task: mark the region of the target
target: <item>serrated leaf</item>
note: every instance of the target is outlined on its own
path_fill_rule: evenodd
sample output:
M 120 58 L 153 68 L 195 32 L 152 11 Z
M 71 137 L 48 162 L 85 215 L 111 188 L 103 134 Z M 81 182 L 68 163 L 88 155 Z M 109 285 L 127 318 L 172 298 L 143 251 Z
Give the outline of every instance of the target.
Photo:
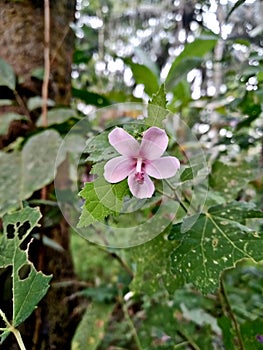
M 72 342 L 71 350 L 87 350 L 87 348 L 90 350 L 97 350 L 98 346 L 103 338 L 105 328 L 109 319 L 114 308 L 115 304 L 108 304 L 96 303 L 94 302 L 90 305 L 89 305 L 74 335 Z
M 86 153 L 89 153 L 88 159 L 86 160 L 94 162 L 99 162 L 113 158 L 115 155 L 119 155 L 117 151 L 109 144 L 108 135 L 108 133 L 104 132 L 88 140 L 87 143 L 85 150 Z
M 170 271 L 170 262 L 168 258 L 178 244 L 176 241 L 170 241 L 166 239 L 168 228 L 165 233 L 159 235 L 151 241 L 137 247 L 130 248 L 127 254 L 132 260 L 135 266 L 135 271 L 134 278 L 130 286 L 133 291 L 139 294 L 144 293 L 148 295 L 152 295 L 161 289 L 164 288 L 169 291 L 173 291 L 181 286 L 182 286 L 182 279 L 179 274 L 173 275 Z
M 236 198 L 240 190 L 244 188 L 246 184 L 256 177 L 256 172 L 248 163 L 244 162 L 241 164 L 235 164 L 233 165 L 224 163 L 220 161 L 216 161 L 212 167 L 212 171 L 209 177 L 209 185 L 216 191 L 221 193 L 228 201 Z
M 122 208 L 123 204 L 122 200 L 127 193 L 128 195 L 128 186 L 126 180 L 116 184 L 111 184 L 106 181 L 103 176 L 103 164 L 101 163 L 96 165 L 95 172 L 98 176 L 98 177 L 94 182 L 86 183 L 84 187 L 80 192 L 80 196 L 85 199 L 85 203 L 83 207 L 82 213 L 77 227 L 83 227 L 88 226 L 93 223 L 99 221 L 103 221 L 105 217 L 111 214 L 118 213 Z
M 16 83 L 16 79 L 15 74 L 11 65 L 10 66 L 7 62 L 0 58 L 0 86 L 6 86 L 12 90 L 15 90 Z
M 180 224 L 174 226 L 169 236 L 170 239 L 178 240 L 179 244 L 171 255 L 171 266 L 172 272 L 176 275 L 180 274 L 186 283 L 193 283 L 193 285 L 204 293 L 208 293 L 214 291 L 218 285 L 221 272 L 226 269 L 234 267 L 239 259 L 248 258 L 257 261 L 263 260 L 263 253 L 261 248 L 263 232 L 259 233 L 242 224 L 246 218 L 257 217 L 262 217 L 262 212 L 255 209 L 252 205 L 245 203 L 232 203 L 228 205 L 220 205 L 210 208 L 206 214 L 201 214 L 189 231 L 182 233 Z M 239 204 L 240 209 L 237 208 Z
M 166 100 L 166 95 L 164 85 L 163 83 L 157 93 L 153 94 L 152 98 L 149 102 L 148 107 L 148 116 L 145 120 L 146 125 L 149 126 L 156 126 L 162 128 L 163 126 L 163 120 L 167 118 L 169 114 L 169 112 L 166 108 L 167 101 Z
M 57 154 L 62 140 L 59 135 L 55 130 L 47 130 L 30 138 L 23 148 L 21 152 L 17 152 L 8 153 L 0 152 L 0 189 L 1 193 L 0 202 L 0 215 L 4 215 L 8 210 L 17 208 L 21 201 L 28 198 L 37 190 L 48 184 L 54 179 L 55 173 L 55 166 L 59 164 L 64 159 L 61 159 L 56 162 Z
M 41 272 L 37 272 L 34 266 L 28 259 L 28 255 L 29 243 L 24 251 L 20 248 L 34 227 L 39 226 L 38 223 L 41 217 L 40 212 L 38 208 L 30 208 L 28 207 L 12 214 L 8 214 L 3 217 L 3 223 L 4 233 L 1 240 L 0 247 L 0 267 L 4 268 L 8 266 L 12 266 L 12 282 L 13 304 L 13 311 L 12 324 L 15 328 L 26 319 L 33 311 L 38 303 L 46 293 L 49 287 L 49 282 L 52 276 L 46 276 Z M 26 276 L 22 274 L 26 272 Z

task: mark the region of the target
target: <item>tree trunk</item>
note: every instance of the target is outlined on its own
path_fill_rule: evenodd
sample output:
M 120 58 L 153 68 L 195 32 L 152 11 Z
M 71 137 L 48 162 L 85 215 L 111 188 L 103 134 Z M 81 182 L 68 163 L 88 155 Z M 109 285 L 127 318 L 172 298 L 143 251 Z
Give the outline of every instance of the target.
M 0 115 L 7 112 L 16 112 L 29 117 L 28 121 L 16 121 L 11 123 L 8 134 L 0 139 L 0 148 L 6 146 L 19 136 L 24 135 L 35 128 L 35 121 L 42 110 L 38 109 L 32 112 L 27 109 L 27 102 L 30 97 L 41 96 L 42 86 L 42 80 L 35 77 L 36 69 L 43 68 L 44 64 L 44 0 L 2 0 L 0 8 L 0 57 L 9 63 L 13 68 L 18 77 L 15 95 L 9 88 L 0 87 L 0 99 L 14 99 L 14 106 L 0 106 Z M 21 326 L 21 331 L 27 350 L 70 349 L 70 342 L 76 322 L 72 316 L 75 305 L 70 303 L 68 296 L 74 292 L 72 287 L 61 287 L 57 282 L 74 279 L 73 265 L 69 249 L 69 229 L 63 217 L 59 223 L 50 228 L 45 228 L 43 219 L 42 228 L 43 232 L 60 244 L 64 249 L 63 253 L 56 252 L 38 242 L 33 243 L 30 249 L 30 256 L 37 268 L 48 274 L 53 274 L 50 290 L 39 306 L 35 313 Z M 55 101 L 56 105 L 69 105 L 71 96 L 71 67 L 74 37 L 69 25 L 74 21 L 75 5 L 75 0 L 50 0 L 51 12 L 50 21 L 51 25 L 50 54 L 50 60 L 51 68 L 49 86 L 49 98 Z M 0 348 L 5 349 L 19 349 L 11 335 Z M 45 212 L 43 207 L 43 217 Z

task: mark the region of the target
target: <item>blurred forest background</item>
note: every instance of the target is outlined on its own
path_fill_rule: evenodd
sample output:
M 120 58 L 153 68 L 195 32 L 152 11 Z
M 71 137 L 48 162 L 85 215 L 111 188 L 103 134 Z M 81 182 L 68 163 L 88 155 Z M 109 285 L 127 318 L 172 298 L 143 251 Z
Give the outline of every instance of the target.
M 14 272 L 16 262 L 5 255 L 9 248 L 3 234 L 0 252 L 0 308 L 9 320 L 13 319 L 22 336 L 26 349 L 117 350 L 165 349 L 224 350 L 255 350 L 263 348 L 263 265 L 247 259 L 239 262 L 236 267 L 223 272 L 218 289 L 214 293 L 202 294 L 190 283 L 168 288 L 161 278 L 170 268 L 169 254 L 157 239 L 138 248 L 118 250 L 98 246 L 85 240 L 68 225 L 57 204 L 53 181 L 55 163 L 68 177 L 68 181 L 78 181 L 80 189 L 91 168 L 83 160 L 78 171 L 72 170 L 70 159 L 79 156 L 78 143 L 72 140 L 69 156 L 56 163 L 56 158 L 61 141 L 75 124 L 100 108 L 126 102 L 147 103 L 164 82 L 168 109 L 182 118 L 196 136 L 205 151 L 211 170 L 209 185 L 212 190 L 208 202 L 219 204 L 229 200 L 252 204 L 262 211 L 263 124 L 262 120 L 263 88 L 263 0 L 238 1 L 126 0 L 40 0 L 1 0 L 0 13 L 0 199 L 1 230 L 10 242 L 15 235 L 26 236 L 25 242 L 30 244 L 28 255 L 37 270 L 52 276 L 49 287 L 39 293 L 39 299 L 18 287 L 17 296 L 12 295 L 15 289 Z M 104 111 L 103 118 L 90 120 L 86 134 L 90 135 L 104 128 L 113 120 L 128 117 L 109 108 Z M 0 350 L 19 349 L 16 336 L 2 333 Z M 26 214 L 15 212 L 20 207 L 40 208 L 41 215 L 34 224 Z M 21 298 L 29 299 L 25 317 L 20 318 L 14 301 Z M 71 197 L 65 177 L 56 178 L 57 190 Z M 19 283 L 31 276 L 26 262 L 24 270 L 18 267 Z M 262 230 L 263 222 L 250 216 L 249 227 Z M 5 325 L 4 319 L 0 324 L 2 332 Z

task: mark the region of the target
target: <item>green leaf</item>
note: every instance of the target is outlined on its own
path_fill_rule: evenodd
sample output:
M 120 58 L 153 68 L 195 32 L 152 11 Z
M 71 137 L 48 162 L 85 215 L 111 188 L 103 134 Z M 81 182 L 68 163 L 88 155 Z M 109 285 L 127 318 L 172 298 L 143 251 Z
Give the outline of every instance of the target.
M 232 326 L 231 320 L 225 316 L 223 316 L 217 320 L 218 324 L 219 327 L 221 328 L 223 337 L 224 344 L 226 349 L 234 349 L 235 347 L 235 341 L 234 337 L 235 333 Z
M 263 253 L 261 248 L 262 242 L 261 232 L 256 232 L 243 224 L 246 218 L 256 217 L 263 218 L 263 212 L 257 209 L 251 204 L 234 202 L 226 205 L 220 205 L 210 208 L 206 214 L 201 214 L 189 231 L 182 233 L 181 228 L 181 224 L 174 225 L 169 237 L 172 240 L 177 240 L 179 244 L 171 255 L 171 266 L 172 272 L 176 275 L 180 274 L 186 283 L 193 283 L 193 285 L 204 293 L 212 292 L 218 286 L 220 274 L 224 270 L 235 266 L 238 261 L 244 258 L 252 259 L 258 261 L 263 259 Z
M 143 84 L 145 88 L 145 92 L 150 96 L 154 93 L 159 89 L 159 82 L 158 78 L 154 72 L 150 70 L 150 68 L 145 65 L 134 63 L 130 60 L 125 60 L 126 64 L 128 64 L 130 67 L 132 71 L 135 80 L 137 84 Z
M 35 191 L 50 183 L 54 179 L 55 173 L 55 167 L 58 151 L 62 140 L 58 133 L 54 130 L 46 130 L 30 138 L 23 148 L 21 156 L 21 177 L 22 175 L 20 186 L 20 199 L 29 198 L 33 193 Z
M 77 116 L 76 111 L 73 110 L 68 108 L 54 108 L 50 110 L 49 110 L 47 114 L 48 125 L 60 124 L 67 121 L 69 119 Z M 37 122 L 37 126 L 40 127 L 43 125 L 42 116 L 41 114 Z
M 85 150 L 86 153 L 89 153 L 88 159 L 86 160 L 94 162 L 99 162 L 113 158 L 115 156 L 119 155 L 115 150 L 109 143 L 108 137 L 108 133 L 107 132 L 103 132 L 88 140 L 87 143 Z
M 25 145 L 21 152 L 16 152 L 8 153 L 0 152 L 0 162 L 1 166 L 0 177 L 0 189 L 1 193 L 0 202 L 0 215 L 5 214 L 8 210 L 17 208 L 21 201 L 28 198 L 37 190 L 48 184 L 54 179 L 57 154 L 62 140 L 59 135 L 55 130 L 47 130 L 31 137 Z M 56 163 L 58 164 L 64 159 L 61 159 Z
M 238 194 L 250 181 L 256 177 L 256 171 L 252 168 L 250 164 L 244 162 L 241 164 L 227 164 L 220 161 L 216 161 L 212 167 L 212 171 L 209 178 L 209 183 L 212 188 L 216 191 L 222 193 L 227 200 L 237 199 L 236 198 Z
M 27 102 L 27 106 L 30 112 L 31 111 L 32 111 L 43 106 L 43 98 L 39 96 L 36 96 L 29 98 Z M 48 98 L 47 104 L 50 108 L 51 107 L 55 105 L 55 102 L 53 100 L 49 99 Z
M 157 93 L 153 94 L 152 98 L 149 102 L 148 107 L 148 116 L 145 122 L 148 126 L 157 126 L 162 128 L 163 126 L 163 120 L 167 118 L 169 114 L 169 111 L 167 111 L 166 106 L 167 102 L 166 100 L 166 96 L 164 84 L 163 83 Z
M 99 221 L 104 221 L 105 217 L 111 214 L 118 213 L 122 208 L 123 204 L 122 200 L 127 193 L 128 195 L 128 186 L 126 180 L 116 184 L 111 184 L 106 181 L 103 176 L 103 164 L 99 162 L 96 166 L 94 170 L 98 177 L 94 182 L 86 183 L 83 189 L 79 193 L 81 197 L 85 199 L 85 203 L 83 209 L 78 225 L 78 227 L 83 227 L 88 226 L 93 223 Z
M 25 116 L 19 115 L 21 114 L 13 113 L 5 113 L 7 114 L 2 114 L 0 117 L 1 124 L 0 125 L 0 135 L 5 135 L 8 131 L 10 123 L 14 120 L 18 120 L 25 119 Z
M 16 83 L 16 79 L 15 74 L 11 65 L 10 66 L 7 62 L 0 58 L 0 86 L 6 86 L 12 90 L 15 90 Z
M 193 169 L 190 167 L 186 168 L 185 168 L 181 174 L 180 176 L 180 180 L 183 182 L 191 180 L 194 178 Z
M 33 69 L 31 73 L 31 77 L 33 77 L 41 81 L 43 81 L 44 77 L 44 67 L 38 67 L 34 69 Z
M 240 6 L 245 3 L 246 0 L 237 0 L 237 1 L 233 6 L 227 15 L 226 19 L 226 23 L 227 22 L 232 13 Z
M 173 275 L 170 270 L 170 262 L 168 258 L 178 244 L 176 241 L 167 240 L 167 236 L 168 228 L 166 232 L 159 235 L 151 241 L 136 247 L 130 248 L 127 254 L 131 259 L 135 268 L 134 278 L 130 286 L 133 291 L 139 294 L 144 293 L 147 295 L 153 295 L 161 289 L 164 288 L 171 292 L 180 287 L 183 281 L 180 274 Z
M 262 319 L 259 318 L 252 321 L 247 321 L 240 325 L 240 329 L 243 342 L 244 349 L 249 350 L 262 350 L 263 345 L 257 340 L 257 336 L 262 335 L 263 335 L 263 323 Z
M 17 152 L 8 153 L 0 152 L 0 194 L 1 192 L 0 201 L 0 217 L 9 210 L 13 209 L 18 207 L 20 202 L 20 194 L 21 172 L 21 153 Z
M 41 272 L 37 272 L 34 266 L 28 259 L 28 251 L 30 243 L 26 246 L 25 243 L 33 228 L 39 226 L 38 223 L 41 217 L 40 212 L 38 208 L 30 208 L 28 207 L 12 214 L 8 214 L 3 217 L 3 221 L 4 233 L 1 240 L 0 247 L 0 267 L 5 268 L 8 266 L 12 266 L 12 280 L 13 308 L 12 324 L 15 328 L 26 319 L 34 310 L 36 306 L 46 293 L 49 287 L 49 281 L 51 280 L 51 276 L 46 276 Z
M 95 93 L 85 90 L 80 89 L 72 88 L 72 93 L 73 97 L 78 98 L 82 100 L 88 104 L 93 105 L 100 107 L 104 107 L 110 105 L 110 102 L 105 96 Z
M 160 71 L 157 63 L 156 62 L 151 60 L 148 53 L 144 51 L 138 46 L 134 48 L 134 50 L 136 57 L 138 57 L 140 63 L 149 68 L 155 75 L 155 76 L 159 77 L 160 73 Z
M 199 67 L 204 58 L 204 56 L 214 48 L 218 40 L 213 37 L 211 38 L 197 38 L 194 42 L 186 44 L 184 49 L 180 55 L 175 59 L 169 71 L 168 75 L 166 79 L 165 84 L 168 90 L 170 90 L 185 77 L 186 74 L 193 69 Z
M 96 350 L 104 336 L 105 328 L 110 318 L 112 312 L 114 308 L 115 304 L 108 304 L 96 303 L 94 302 L 90 305 L 89 305 L 82 319 L 77 328 L 73 338 L 72 343 L 71 350 Z

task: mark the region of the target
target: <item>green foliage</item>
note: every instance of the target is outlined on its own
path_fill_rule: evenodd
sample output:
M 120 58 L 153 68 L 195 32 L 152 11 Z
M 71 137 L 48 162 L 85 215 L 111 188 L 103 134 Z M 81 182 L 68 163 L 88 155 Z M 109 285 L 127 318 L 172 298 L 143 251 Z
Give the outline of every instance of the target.
M 115 304 L 104 304 L 94 302 L 89 305 L 82 318 L 75 333 L 72 341 L 71 350 L 86 350 L 88 346 L 88 350 L 96 350 L 104 336 L 105 328 L 113 310 Z
M 172 274 L 171 272 L 169 257 L 178 244 L 178 242 L 166 239 L 168 234 L 164 233 L 155 238 L 151 241 L 137 247 L 132 248 L 126 253 L 135 265 L 135 275 L 130 287 L 136 294 L 144 293 L 147 295 L 153 295 L 164 288 L 172 292 L 182 285 L 182 277 L 178 274 Z
M 72 88 L 72 93 L 74 97 L 82 100 L 88 104 L 97 106 L 98 107 L 104 107 L 109 105 L 110 103 L 110 102 L 105 96 L 92 92 L 82 89 Z
M 174 274 L 180 274 L 186 283 L 192 283 L 204 293 L 209 293 L 214 291 L 219 284 L 219 280 L 221 272 L 228 268 L 234 267 L 238 261 L 244 258 L 249 258 L 258 262 L 263 259 L 262 249 L 260 249 L 262 237 L 261 236 L 262 232 L 258 232 L 244 225 L 247 218 L 262 218 L 263 214 L 260 210 L 256 210 L 254 206 L 249 204 L 232 202 L 233 203 L 211 207 L 206 214 L 201 214 L 193 225 L 187 232 L 181 233 L 181 224 L 174 225 L 169 235 L 169 239 L 178 241 L 178 245 L 173 252 L 171 256 L 171 269 Z
M 50 183 L 54 179 L 55 171 L 55 167 L 58 150 L 61 142 L 61 138 L 57 132 L 53 130 L 47 130 L 31 137 L 24 146 L 21 152 L 17 151 L 9 153 L 0 152 L 1 171 L 0 178 L 0 188 L 2 195 L 0 199 L 0 215 L 5 213 L 9 210 L 17 208 L 21 201 L 30 197 L 33 193 L 35 191 Z
M 13 69 L 7 62 L 0 58 L 0 86 L 5 86 L 11 89 L 11 90 L 15 90 L 16 82 L 16 78 Z
M 182 80 L 188 72 L 195 68 L 199 67 L 203 60 L 205 55 L 211 51 L 215 46 L 218 40 L 214 37 L 197 38 L 194 42 L 186 44 L 184 49 L 180 55 L 176 57 L 170 69 L 167 77 L 165 83 L 167 88 L 170 89 L 172 88 Z
M 67 121 L 68 119 L 73 118 L 77 116 L 76 111 L 73 110 L 69 108 L 53 108 L 47 112 L 47 117 L 48 125 L 61 124 Z M 37 125 L 39 127 L 41 127 L 43 123 L 42 119 L 42 115 L 41 115 L 38 120 Z
M 130 60 L 126 60 L 125 62 L 129 65 L 132 70 L 134 78 L 137 84 L 143 84 L 145 92 L 150 96 L 156 92 L 159 88 L 159 82 L 158 78 L 154 72 L 148 67 L 145 65 L 134 63 Z
M 72 198 L 88 175 L 97 175 L 94 181 L 85 184 L 74 204 L 77 218 L 83 203 L 79 224 L 80 232 L 85 238 L 108 234 L 106 243 L 127 242 L 138 237 L 137 243 L 144 243 L 126 250 L 107 247 L 99 247 L 73 235 L 70 246 L 77 278 L 63 283 L 77 285 L 77 292 L 67 298 L 81 298 L 75 310 L 86 308 L 87 298 L 90 303 L 76 331 L 71 346 L 73 350 L 99 349 L 194 349 L 198 350 L 225 349 L 261 349 L 262 345 L 256 338 L 262 334 L 262 230 L 263 224 L 261 163 L 262 143 L 262 45 L 260 37 L 261 25 L 251 14 L 257 12 L 242 0 L 237 1 L 229 11 L 229 5 L 220 4 L 220 10 L 207 2 L 195 2 L 192 7 L 195 27 L 185 21 L 186 4 L 181 0 L 175 6 L 173 2 L 153 3 L 139 1 L 134 9 L 128 1 L 80 1 L 85 15 L 76 26 L 77 47 L 74 53 L 73 76 L 79 76 L 74 82 L 72 106 L 68 108 L 56 105 L 54 101 L 48 99 L 48 130 L 42 131 L 42 120 L 39 111 L 43 104 L 42 96 L 27 97 L 27 93 L 20 96 L 22 77 L 18 77 L 18 92 L 13 68 L 0 58 L 0 86 L 13 90 L 16 100 L 11 100 L 12 93 L 0 101 L 5 114 L 1 115 L 0 135 L 6 135 L 11 122 L 25 117 L 15 114 L 6 114 L 7 107 L 26 109 L 31 118 L 27 117 L 23 124 L 32 123 L 33 133 L 12 142 L 0 153 L 0 215 L 10 212 L 22 205 L 23 199 L 42 206 L 44 215 L 42 224 L 45 229 L 60 219 L 52 188 L 44 200 L 36 192 L 53 181 L 57 166 L 65 157 L 64 153 L 56 163 L 56 157 L 62 140 L 59 134 L 66 135 L 79 118 L 77 108 L 85 115 L 91 106 L 106 107 L 115 102 L 143 102 L 146 94 L 136 95 L 136 87 L 141 83 L 150 98 L 147 108 L 147 118 L 139 121 L 134 118 L 142 113 L 131 105 L 124 118 L 115 120 L 123 113 L 102 114 L 98 110 L 96 120 L 91 118 L 67 138 L 65 149 L 69 154 L 67 161 L 70 183 L 65 190 L 66 219 L 70 218 Z M 109 144 L 107 131 L 92 137 L 105 126 L 125 123 L 126 130 L 140 139 L 142 132 L 151 125 L 166 129 L 170 139 L 168 153 L 177 156 L 181 162 L 181 168 L 177 175 L 168 182 L 155 181 L 156 193 L 144 202 L 132 199 L 125 181 L 113 185 L 104 181 L 103 170 L 105 162 L 117 154 Z M 3 221 L 4 232 L 0 244 L 0 269 L 11 269 L 13 313 L 9 321 L 0 309 L 5 325 L 1 334 L 2 342 L 11 331 L 17 336 L 17 327 L 30 315 L 47 290 L 50 278 L 37 271 L 28 258 L 31 233 L 35 229 L 34 238 L 42 237 L 36 230 L 41 215 L 38 209 L 26 208 L 20 211 L 5 215 Z M 212 34 L 206 35 L 204 28 L 210 25 L 203 14 L 212 11 L 215 19 L 222 12 L 230 23 L 231 33 L 226 39 Z M 62 248 L 50 238 L 43 236 L 42 243 L 61 253 Z M 241 19 L 245 8 L 246 15 L 243 22 L 230 22 L 233 10 Z M 43 68 L 39 67 L 30 75 L 42 82 Z M 207 173 L 205 162 L 209 163 L 209 193 L 206 187 Z M 105 223 L 105 232 L 96 229 L 95 223 Z M 4 287 L 2 305 L 8 296 Z M 182 128 L 178 119 L 187 124 L 189 128 Z M 189 142 L 189 134 L 194 134 L 194 142 Z M 195 153 L 198 147 L 202 150 L 203 156 Z M 118 238 L 115 234 L 115 228 L 120 228 Z M 134 41 L 138 47 L 131 47 Z M 180 37 L 185 32 L 185 40 Z
M 99 221 L 104 221 L 105 217 L 111 214 L 119 213 L 122 208 L 123 204 L 122 200 L 128 192 L 127 182 L 124 181 L 113 185 L 109 183 L 104 179 L 102 171 L 103 171 L 103 166 L 100 162 L 99 166 L 94 167 L 94 172 L 98 177 L 95 181 L 90 183 L 86 183 L 84 187 L 80 192 L 80 196 L 85 199 L 85 202 L 78 226 L 79 227 L 83 227 L 88 226 L 93 223 Z
M 18 120 L 25 119 L 25 117 L 19 114 L 15 113 L 7 113 L 2 115 L 1 116 L 0 134 L 0 135 L 4 135 L 8 132 L 9 126 L 10 123 L 14 120 Z
M 0 267 L 3 268 L 10 266 L 12 267 L 12 293 L 13 309 L 12 326 L 16 327 L 24 321 L 34 310 L 36 306 L 46 293 L 49 287 L 50 276 L 46 276 L 41 272 L 37 272 L 34 266 L 28 259 L 28 249 L 29 247 L 28 238 L 33 228 L 39 226 L 38 222 L 41 217 L 41 215 L 38 209 L 33 209 L 28 207 L 12 214 L 5 215 L 3 219 L 3 226 L 4 230 L 0 245 Z M 1 340 L 3 341 L 11 330 L 7 328 L 1 336 Z
M 169 113 L 166 109 L 166 103 L 167 105 L 166 97 L 165 88 L 164 84 L 162 84 L 159 90 L 154 94 L 153 94 L 152 98 L 149 103 L 148 108 L 148 116 L 145 122 L 148 126 L 157 126 L 161 128 L 163 128 L 163 120 L 167 118 L 169 114 Z
M 252 165 L 245 162 L 241 164 L 227 164 L 220 161 L 216 161 L 212 167 L 212 171 L 209 178 L 209 183 L 212 189 L 221 193 L 228 201 L 231 200 L 236 199 L 240 191 L 252 180 L 256 177 L 257 173 L 257 169 L 253 169 Z

